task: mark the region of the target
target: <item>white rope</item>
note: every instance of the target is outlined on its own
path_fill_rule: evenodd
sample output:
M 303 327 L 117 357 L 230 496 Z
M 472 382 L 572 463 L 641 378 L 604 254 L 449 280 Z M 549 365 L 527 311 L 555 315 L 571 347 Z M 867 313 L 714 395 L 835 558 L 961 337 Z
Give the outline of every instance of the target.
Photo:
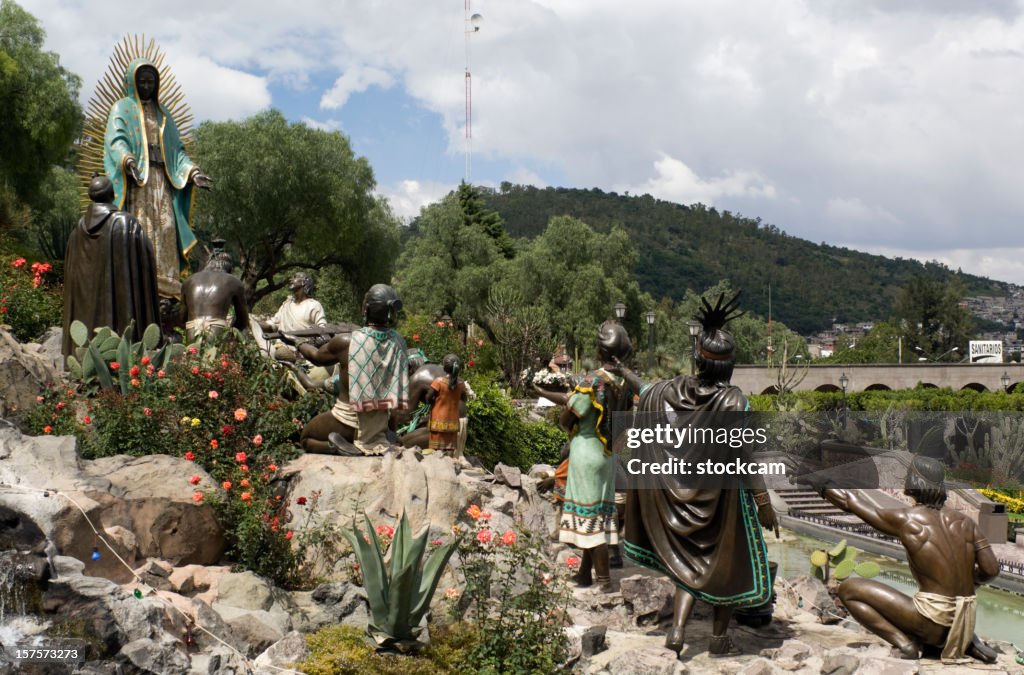
M 250 675 L 253 671 L 254 665 L 247 657 L 227 642 L 204 627 L 197 624 L 194 619 L 164 597 L 156 594 L 156 589 L 145 583 L 142 579 L 99 532 L 81 505 L 71 496 L 53 488 L 44 489 L 21 485 L 12 485 L 0 482 L 0 489 L 28 494 L 42 494 L 45 498 L 54 495 L 62 497 L 70 502 L 80 511 L 96 537 L 132 575 L 138 585 L 145 589 L 142 595 L 153 597 L 166 607 L 175 611 L 183 617 L 188 625 L 207 635 L 228 649 L 239 657 Z M 280 672 L 301 675 L 300 671 L 278 667 L 268 664 L 260 667 Z
M 848 618 L 839 614 L 834 606 L 830 608 L 822 608 L 807 600 L 806 604 L 819 612 L 823 615 L 827 615 L 834 618 L 843 619 Z M 776 582 L 782 582 L 788 591 L 794 595 L 799 605 L 805 602 L 804 597 L 798 592 L 793 584 L 783 577 L 780 576 L 776 578 Z

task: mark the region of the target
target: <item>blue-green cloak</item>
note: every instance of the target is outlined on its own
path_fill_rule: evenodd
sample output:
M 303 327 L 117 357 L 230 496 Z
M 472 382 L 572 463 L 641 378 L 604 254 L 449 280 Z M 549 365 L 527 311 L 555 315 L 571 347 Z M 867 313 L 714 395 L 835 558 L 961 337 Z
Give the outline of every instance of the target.
M 125 162 L 129 156 L 134 158 L 144 185 L 148 179 L 150 170 L 160 170 L 150 166 L 143 107 L 136 88 L 136 73 L 141 66 L 156 66 L 148 59 L 140 57 L 133 60 L 125 71 L 123 96 L 111 108 L 104 137 L 104 170 L 113 183 L 117 208 L 124 209 L 130 175 L 125 169 Z M 186 152 L 173 116 L 159 100 L 159 85 L 155 96 L 160 118 L 160 143 L 166 174 L 174 190 L 172 202 L 177 227 L 180 262 L 184 266 L 184 257 L 197 242 L 191 227 L 191 214 L 193 185 L 188 178 L 197 167 Z

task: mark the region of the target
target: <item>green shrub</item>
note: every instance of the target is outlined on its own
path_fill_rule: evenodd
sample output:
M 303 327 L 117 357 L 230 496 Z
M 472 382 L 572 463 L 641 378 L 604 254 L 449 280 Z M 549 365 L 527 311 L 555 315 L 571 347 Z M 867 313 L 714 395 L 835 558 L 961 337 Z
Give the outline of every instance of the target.
M 465 588 L 461 598 L 452 598 L 452 616 L 477 635 L 468 646 L 469 662 L 477 673 L 554 673 L 566 657 L 568 644 L 564 629 L 569 622 L 566 610 L 570 594 L 567 585 L 568 567 L 560 570 L 544 555 L 544 537 L 524 530 L 508 530 L 503 533 L 490 530 L 490 515 L 474 505 L 467 510 L 474 522 L 473 529 L 459 540 L 460 571 L 465 579 Z
M 424 315 L 413 315 L 403 319 L 398 327 L 409 347 L 422 349 L 430 363 L 440 363 L 447 354 L 455 354 L 460 357 L 463 365 L 463 375 L 468 377 L 471 373 L 478 372 L 491 374 L 496 372 L 497 361 L 493 345 L 483 337 L 467 338 L 453 323 L 433 320 Z
M 515 408 L 511 400 L 492 381 L 478 380 L 473 384 L 476 398 L 468 403 L 468 429 L 467 452 L 480 458 L 486 467 L 491 468 L 499 462 L 526 470 L 536 463 L 558 463 L 558 457 L 567 437 L 563 431 L 546 422 L 526 422 Z
M 546 422 L 524 422 L 522 441 L 523 445 L 521 467 L 527 469 L 536 464 L 542 464 L 559 465 L 561 452 L 568 439 L 567 433 L 553 424 Z
M 166 454 L 195 462 L 209 473 L 221 488 L 204 493 L 195 490 L 190 476 L 172 477 L 196 502 L 207 501 L 216 509 L 228 546 L 228 553 L 240 569 L 252 570 L 285 587 L 309 582 L 303 545 L 293 546 L 293 533 L 282 527 L 287 507 L 271 486 L 279 463 L 301 454 L 296 442 L 302 421 L 327 405 L 326 395 L 315 392 L 291 402 L 284 395 L 288 389 L 287 372 L 262 356 L 257 347 L 234 332 L 202 345 L 193 345 L 171 359 L 164 370 L 142 360 L 129 368 L 128 393 L 122 396 L 118 388 L 101 390 L 91 399 L 71 388 L 52 389 L 26 418 L 27 426 L 35 434 L 73 433 L 78 436 L 83 457 L 92 458 L 122 454 L 135 456 Z
M 60 286 L 51 286 L 49 279 L 52 275 L 52 267 L 49 263 L 36 262 L 30 263 L 23 256 L 0 262 L 0 323 L 11 325 L 11 332 L 21 343 L 36 339 L 52 326 L 60 325 L 62 320 L 63 304 Z
M 969 389 L 956 391 L 946 388 L 923 388 L 889 391 L 870 391 L 848 392 L 844 403 L 849 411 L 882 412 L 892 410 L 921 411 L 1024 411 L 1024 393 L 978 392 Z M 841 393 L 827 392 L 801 391 L 787 393 L 787 399 L 794 409 L 805 411 L 836 411 L 843 408 L 844 398 Z M 771 411 L 777 409 L 777 395 L 754 395 L 749 397 L 751 408 L 756 411 Z

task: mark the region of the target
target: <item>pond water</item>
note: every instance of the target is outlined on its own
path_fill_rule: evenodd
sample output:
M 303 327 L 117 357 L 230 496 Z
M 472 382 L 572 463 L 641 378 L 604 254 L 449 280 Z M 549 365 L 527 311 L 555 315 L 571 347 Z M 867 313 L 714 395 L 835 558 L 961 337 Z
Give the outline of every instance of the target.
M 984 638 L 1001 640 L 1015 643 L 1018 649 L 1024 649 L 1024 597 L 1016 594 L 987 586 L 981 586 L 977 593 L 977 617 L 976 632 Z M 787 541 L 775 541 L 773 537 L 768 538 L 769 558 L 779 564 L 779 572 L 785 579 L 810 573 L 809 555 L 816 549 L 830 549 L 836 544 L 790 532 Z M 909 595 L 913 595 L 918 588 L 905 563 L 881 556 L 861 552 L 856 560 L 873 560 L 881 566 L 883 571 L 877 579 Z

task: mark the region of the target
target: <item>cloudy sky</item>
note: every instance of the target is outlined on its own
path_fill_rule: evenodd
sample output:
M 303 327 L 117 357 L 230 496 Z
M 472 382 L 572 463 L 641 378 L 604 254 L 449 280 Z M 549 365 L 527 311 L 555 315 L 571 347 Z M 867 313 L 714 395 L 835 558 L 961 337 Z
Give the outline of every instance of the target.
M 471 11 L 484 16 L 479 31 L 470 36 L 469 59 L 473 85 L 472 182 L 496 186 L 501 182 L 628 191 L 683 203 L 701 202 L 773 223 L 792 235 L 878 253 L 944 261 L 954 268 L 1024 284 L 1021 165 L 1024 160 L 1024 15 L 1022 3 L 1009 0 L 634 0 L 472 0 Z M 273 105 L 293 120 L 344 132 L 374 167 L 380 189 L 400 215 L 409 216 L 450 190 L 465 176 L 464 75 L 467 60 L 465 0 L 315 0 L 276 1 L 20 0 L 48 31 L 47 46 L 83 79 L 82 101 L 89 99 L 117 41 L 125 34 L 143 33 L 158 39 L 199 121 L 239 119 Z

